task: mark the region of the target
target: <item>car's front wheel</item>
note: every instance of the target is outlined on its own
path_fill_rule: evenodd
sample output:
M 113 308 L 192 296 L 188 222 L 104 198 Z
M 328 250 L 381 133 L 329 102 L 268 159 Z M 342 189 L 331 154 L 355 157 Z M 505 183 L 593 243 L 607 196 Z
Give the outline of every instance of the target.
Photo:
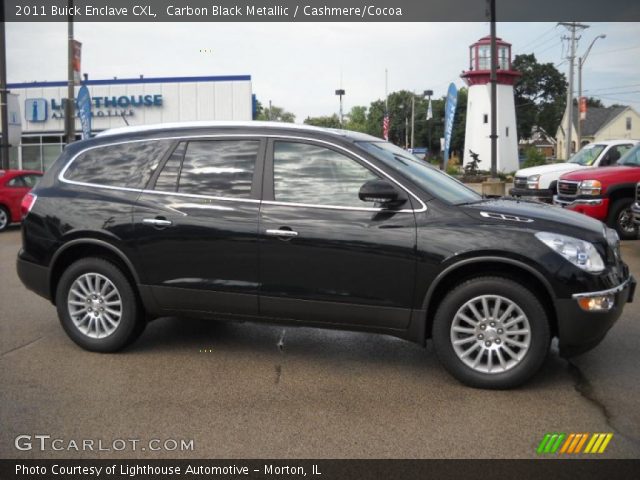
M 57 289 L 56 300 L 58 315 L 64 329 L 70 338 L 80 346 L 88 350 L 103 352 L 114 352 L 130 344 L 142 333 L 145 323 L 132 285 L 120 269 L 109 261 L 99 258 L 83 258 L 70 265 L 61 276 Z
M 477 277 L 466 281 L 448 293 L 439 305 L 434 320 L 432 335 L 436 353 L 440 361 L 453 376 L 469 386 L 481 388 L 503 389 L 516 387 L 531 378 L 539 369 L 547 355 L 550 342 L 550 330 L 545 309 L 531 291 L 515 281 L 500 277 Z

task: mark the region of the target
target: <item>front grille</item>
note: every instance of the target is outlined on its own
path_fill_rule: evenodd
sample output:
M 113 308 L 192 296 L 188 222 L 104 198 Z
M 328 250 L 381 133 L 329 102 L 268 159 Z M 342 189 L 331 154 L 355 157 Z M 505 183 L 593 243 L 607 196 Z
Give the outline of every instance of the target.
M 558 181 L 558 194 L 562 196 L 576 196 L 578 187 L 578 182 L 562 181 Z
M 527 177 L 515 177 L 514 182 L 514 186 L 515 188 L 526 189 L 527 187 Z

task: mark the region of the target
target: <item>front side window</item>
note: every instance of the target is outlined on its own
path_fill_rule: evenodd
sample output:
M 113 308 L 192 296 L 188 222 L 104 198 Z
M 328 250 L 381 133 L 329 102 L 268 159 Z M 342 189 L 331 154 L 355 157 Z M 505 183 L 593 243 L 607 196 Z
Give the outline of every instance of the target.
M 636 146 L 626 152 L 626 154 L 618 161 L 618 165 L 629 166 L 633 166 L 640 167 L 640 145 L 636 145 Z
M 376 179 L 381 178 L 354 160 L 336 151 L 320 146 L 309 144 L 290 142 L 275 142 L 273 155 L 274 161 L 273 171 L 275 200 L 282 202 L 324 206 L 361 207 L 370 208 L 376 206 L 372 203 L 360 200 L 358 194 L 361 187 L 365 182 Z
M 250 198 L 255 166 L 260 144 L 258 140 L 209 140 L 181 142 L 169 157 L 156 181 L 155 189 L 160 191 L 220 197 Z
M 100 185 L 141 189 L 145 187 L 153 172 L 171 143 L 170 141 L 141 141 L 102 146 L 90 149 L 80 154 L 69 166 L 64 175 L 65 179 L 78 182 Z

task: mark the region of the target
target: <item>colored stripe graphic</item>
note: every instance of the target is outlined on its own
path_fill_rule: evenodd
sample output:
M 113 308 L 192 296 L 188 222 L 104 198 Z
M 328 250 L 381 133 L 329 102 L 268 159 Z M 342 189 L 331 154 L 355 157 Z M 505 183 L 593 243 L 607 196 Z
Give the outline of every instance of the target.
M 560 433 L 546 433 L 536 450 L 537 454 L 577 454 L 581 453 L 590 454 L 601 454 L 605 451 L 613 436 L 613 433 L 572 433 L 568 434 Z

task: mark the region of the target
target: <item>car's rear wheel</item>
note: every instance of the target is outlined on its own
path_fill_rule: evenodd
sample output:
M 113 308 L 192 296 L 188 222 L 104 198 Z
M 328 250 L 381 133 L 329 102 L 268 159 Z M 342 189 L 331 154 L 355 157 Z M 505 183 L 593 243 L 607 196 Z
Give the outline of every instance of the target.
M 623 198 L 615 201 L 610 208 L 610 214 L 607 222 L 610 227 L 615 229 L 622 240 L 632 240 L 638 238 L 639 226 L 634 223 L 632 210 L 632 206 L 635 201 L 631 198 Z
M 117 351 L 131 343 L 143 332 L 145 322 L 132 285 L 120 269 L 112 263 L 100 258 L 84 258 L 70 265 L 65 271 L 60 279 L 57 290 L 56 299 L 58 314 L 63 327 L 71 339 L 80 346 L 90 351 L 109 352 Z
M 0 207 L 0 232 L 4 231 L 9 225 L 10 223 L 10 215 L 8 211 L 5 207 L 1 206 Z
M 550 341 L 550 331 L 546 313 L 542 305 L 529 289 L 510 279 L 499 277 L 477 277 L 466 281 L 448 293 L 439 306 L 434 319 L 432 336 L 437 356 L 448 371 L 461 382 L 473 387 L 498 389 L 513 388 L 528 380 L 538 371 L 547 354 Z

